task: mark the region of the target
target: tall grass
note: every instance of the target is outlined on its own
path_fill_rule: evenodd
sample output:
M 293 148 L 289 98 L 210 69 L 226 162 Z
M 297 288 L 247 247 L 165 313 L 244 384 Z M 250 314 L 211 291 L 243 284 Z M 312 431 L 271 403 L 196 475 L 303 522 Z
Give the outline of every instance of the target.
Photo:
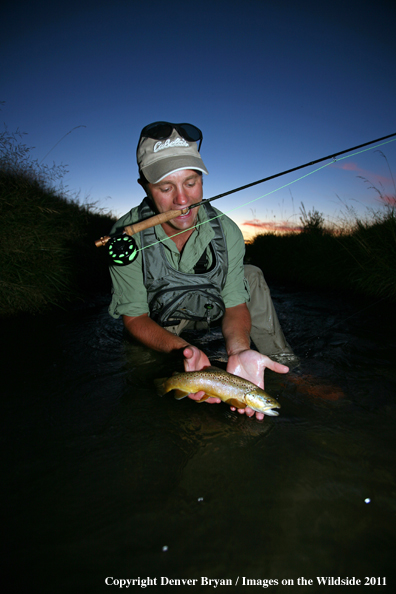
M 113 222 L 113 218 L 98 211 L 94 205 L 80 204 L 76 197 L 71 198 L 62 186 L 62 179 L 66 171 L 63 166 L 46 167 L 31 159 L 31 151 L 22 141 L 20 133 L 11 134 L 5 129 L 0 136 L 0 315 L 8 315 L 23 311 L 32 313 L 46 309 L 50 305 L 61 305 L 82 295 L 88 291 L 98 289 L 108 284 L 108 274 L 105 259 L 106 255 L 95 248 L 93 242 L 96 237 L 107 233 Z
M 302 232 L 282 235 L 268 234 L 258 235 L 247 247 L 247 257 L 250 262 L 259 266 L 269 278 L 302 286 L 314 288 L 351 292 L 362 295 L 382 297 L 392 302 L 396 301 L 396 225 L 395 200 L 382 196 L 383 206 L 376 211 L 370 210 L 364 218 L 356 216 L 353 210 L 349 210 L 348 217 L 341 224 L 330 227 L 324 225 L 324 218 L 315 210 L 307 213 L 302 205 L 301 214 Z
M 351 285 L 358 290 L 370 295 L 377 295 L 396 301 L 396 215 L 394 207 L 389 207 L 383 212 L 373 212 L 371 219 L 356 219 L 354 228 L 351 234 L 351 254 L 356 263 L 351 272 Z

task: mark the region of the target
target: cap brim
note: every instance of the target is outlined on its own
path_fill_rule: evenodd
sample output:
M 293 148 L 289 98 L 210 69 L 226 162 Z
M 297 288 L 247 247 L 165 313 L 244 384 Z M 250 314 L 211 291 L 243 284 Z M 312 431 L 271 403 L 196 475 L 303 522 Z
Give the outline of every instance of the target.
M 149 183 L 157 183 L 167 176 L 176 171 L 185 169 L 198 170 L 208 175 L 208 171 L 205 166 L 201 158 L 188 155 L 160 160 L 141 169 L 142 173 Z

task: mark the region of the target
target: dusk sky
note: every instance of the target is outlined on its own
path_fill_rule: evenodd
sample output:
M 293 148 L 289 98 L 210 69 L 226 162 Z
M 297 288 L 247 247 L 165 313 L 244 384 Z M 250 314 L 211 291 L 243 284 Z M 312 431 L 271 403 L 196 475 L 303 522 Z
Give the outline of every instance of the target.
M 193 123 L 203 130 L 202 157 L 210 175 L 204 178 L 204 194 L 206 198 L 350 147 L 396 132 L 396 1 L 327 2 L 254 0 L 146 1 L 127 0 L 48 2 L 3 1 L 0 14 L 2 26 L 0 80 L 1 118 L 11 132 L 19 128 L 38 161 L 67 165 L 68 173 L 64 181 L 71 192 L 120 216 L 141 201 L 144 192 L 137 184 L 136 145 L 142 126 L 157 120 Z M 336 162 L 293 184 L 249 204 L 246 204 L 314 170 L 315 166 L 216 201 L 214 205 L 231 216 L 240 226 L 246 236 L 266 226 L 298 225 L 300 203 L 324 213 L 329 220 L 336 220 L 347 205 L 363 213 L 367 207 L 378 208 L 378 193 L 369 187 L 373 185 L 387 195 L 395 195 L 391 172 L 396 179 L 396 141 L 380 147 L 390 165 L 375 149 Z

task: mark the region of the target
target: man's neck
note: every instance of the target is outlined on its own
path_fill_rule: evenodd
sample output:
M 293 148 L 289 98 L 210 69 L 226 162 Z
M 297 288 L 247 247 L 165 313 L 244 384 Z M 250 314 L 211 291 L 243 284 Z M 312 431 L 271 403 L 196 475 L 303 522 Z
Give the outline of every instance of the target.
M 168 233 L 166 229 L 164 229 L 165 233 L 170 237 L 175 244 L 179 252 L 182 253 L 183 249 L 185 246 L 188 240 L 195 230 L 195 227 L 194 229 L 190 229 L 185 231 L 186 232 L 177 232 L 177 230 L 174 234 L 173 231 Z

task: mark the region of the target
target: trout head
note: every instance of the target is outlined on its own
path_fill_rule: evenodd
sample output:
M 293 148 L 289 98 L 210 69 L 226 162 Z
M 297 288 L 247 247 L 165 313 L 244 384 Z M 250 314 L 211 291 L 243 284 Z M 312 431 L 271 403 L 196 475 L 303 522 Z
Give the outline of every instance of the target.
M 272 397 L 262 390 L 259 392 L 253 391 L 247 394 L 245 398 L 247 406 L 256 411 L 261 412 L 269 416 L 278 416 L 279 413 L 273 409 L 281 408 L 280 404 Z

